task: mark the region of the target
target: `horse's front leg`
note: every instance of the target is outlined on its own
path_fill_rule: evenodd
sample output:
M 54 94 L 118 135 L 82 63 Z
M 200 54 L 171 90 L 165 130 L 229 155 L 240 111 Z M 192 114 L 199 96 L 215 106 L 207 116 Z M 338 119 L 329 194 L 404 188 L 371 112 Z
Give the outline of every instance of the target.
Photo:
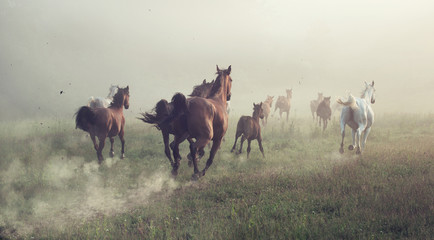
M 179 173 L 177 172 L 180 165 L 181 155 L 180 157 L 179 150 L 179 144 L 183 142 L 188 137 L 188 133 L 186 133 L 182 135 L 175 135 L 175 137 L 174 141 L 170 144 L 173 152 L 174 162 L 174 163 L 172 166 L 172 175 L 176 176 Z
M 114 152 L 113 148 L 114 142 L 114 137 L 110 137 L 109 139 L 110 139 L 111 146 L 109 155 L 112 159 L 114 156 Z
M 362 143 L 362 150 L 366 149 L 365 148 L 365 146 L 367 139 L 367 138 L 370 132 L 371 128 L 372 127 L 367 127 L 364 132 Z
M 247 151 L 247 159 L 249 159 L 249 155 L 251 150 L 251 140 L 250 139 L 246 140 L 248 141 L 247 144 L 248 142 Z
M 342 154 L 344 153 L 343 145 L 344 145 L 345 129 L 345 122 L 344 124 L 341 120 L 341 132 L 342 140 L 340 146 L 339 152 Z
M 237 132 L 236 132 L 234 145 L 233 146 L 231 150 L 232 153 L 236 148 L 237 139 L 238 139 L 241 134 L 240 134 Z
M 124 151 L 125 143 L 124 134 L 124 130 L 123 127 L 119 133 L 119 137 L 121 142 L 121 159 L 124 159 L 125 157 Z
M 90 135 L 91 139 L 94 145 L 94 149 L 97 151 L 98 151 L 98 147 L 99 149 L 97 142 L 96 143 L 96 139 L 95 135 L 91 134 Z
M 352 145 L 350 145 L 349 144 L 348 149 L 352 151 L 352 149 L 353 151 L 356 145 L 356 133 L 357 131 L 353 129 L 352 130 Z
M 258 142 L 259 148 L 264 158 L 265 158 L 264 152 L 262 144 L 262 139 L 260 136 L 257 140 Z

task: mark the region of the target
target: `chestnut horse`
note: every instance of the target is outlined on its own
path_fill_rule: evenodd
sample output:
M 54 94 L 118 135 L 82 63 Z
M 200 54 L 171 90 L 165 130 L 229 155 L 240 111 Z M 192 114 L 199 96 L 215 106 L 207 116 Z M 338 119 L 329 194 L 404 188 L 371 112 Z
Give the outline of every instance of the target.
M 287 96 L 286 97 L 282 96 L 279 96 L 276 102 L 274 112 L 279 108 L 280 119 L 282 117 L 282 113 L 285 112 L 287 113 L 286 119 L 288 122 L 289 113 L 291 106 L 292 93 L 292 89 L 286 89 Z
M 330 105 L 330 101 L 331 97 L 324 97 L 324 98 L 318 106 L 316 112 L 317 117 L 318 115 L 318 121 L 320 128 L 321 126 L 321 119 L 323 122 L 323 129 L 324 131 L 327 127 L 328 120 L 331 120 L 331 116 L 332 112 Z
M 94 147 L 97 152 L 98 162 L 100 164 L 102 163 L 103 159 L 102 151 L 104 147 L 106 137 L 109 137 L 111 144 L 110 157 L 114 157 L 113 145 L 114 141 L 114 137 L 118 135 L 122 144 L 121 158 L 124 158 L 124 147 L 125 143 L 124 136 L 124 131 L 125 119 L 123 113 L 123 107 L 128 110 L 129 106 L 129 86 L 125 88 L 118 88 L 117 93 L 113 96 L 113 101 L 108 108 L 91 108 L 87 106 L 84 106 L 79 109 L 76 114 L 76 128 L 78 128 L 89 133 L 94 144 Z M 96 142 L 96 136 L 99 140 L 99 146 Z
M 141 113 L 142 118 L 138 118 L 146 123 L 153 124 L 159 130 L 161 130 L 163 138 L 165 152 L 166 156 L 173 167 L 174 161 L 172 160 L 171 153 L 169 147 L 169 134 L 175 134 L 175 129 L 182 128 L 183 123 L 171 123 L 163 121 L 172 113 L 174 107 L 173 101 L 169 103 L 167 100 L 163 99 L 156 104 L 153 110 L 153 113 L 145 112 L 147 113 Z M 214 80 L 210 82 L 206 82 L 206 80 L 203 80 L 202 84 L 194 86 L 192 92 L 189 96 L 205 97 L 205 98 L 209 96 L 212 87 L 214 83 Z M 192 141 L 189 137 L 188 140 L 191 145 Z M 199 154 L 203 156 L 203 152 Z M 182 126 L 175 126 L 180 125 Z
M 243 143 L 246 139 L 248 141 L 247 154 L 247 158 L 249 158 L 249 154 L 251 149 L 251 141 L 256 139 L 258 142 L 260 150 L 265 159 L 264 151 L 263 150 L 262 143 L 261 130 L 259 122 L 259 118 L 264 119 L 263 103 L 262 102 L 259 104 L 252 104 L 254 105 L 252 117 L 248 116 L 242 116 L 239 120 L 237 126 L 235 137 L 235 141 L 231 151 L 232 153 L 236 147 L 237 139 L 242 135 L 241 141 L 240 148 L 238 152 L 240 154 L 242 151 Z
M 268 121 L 268 117 L 271 111 L 272 104 L 274 97 L 275 96 L 268 96 L 267 94 L 267 97 L 265 101 L 263 102 L 262 106 L 264 117 L 263 119 L 262 117 L 262 126 L 263 124 L 264 128 Z
M 194 172 L 192 178 L 195 179 L 205 175 L 207 169 L 211 166 L 216 153 L 220 146 L 228 126 L 227 101 L 230 101 L 231 93 L 232 80 L 230 76 L 231 70 L 231 66 L 226 69 L 220 69 L 217 65 L 217 76 L 208 98 L 197 97 L 193 97 L 186 99 L 184 95 L 180 93 L 175 94 L 173 98 L 174 104 L 174 110 L 171 116 L 165 121 L 174 122 L 179 122 L 183 120 L 176 120 L 185 118 L 185 125 L 179 124 L 178 133 L 175 133 L 175 139 L 173 149 L 175 159 L 175 163 L 173 167 L 172 174 L 176 175 L 179 167 L 180 156 L 179 155 L 179 144 L 187 138 L 195 138 L 196 142 L 190 144 L 190 154 L 193 160 Z M 209 157 L 203 170 L 200 173 L 197 165 L 198 159 L 197 153 L 203 151 L 204 147 L 212 140 L 212 145 Z

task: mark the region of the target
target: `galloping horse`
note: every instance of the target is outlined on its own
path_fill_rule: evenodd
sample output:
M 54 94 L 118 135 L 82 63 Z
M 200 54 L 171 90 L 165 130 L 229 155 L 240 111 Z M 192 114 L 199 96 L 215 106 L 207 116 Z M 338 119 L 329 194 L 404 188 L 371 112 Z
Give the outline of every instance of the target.
M 338 103 L 344 105 L 341 114 L 340 126 L 341 126 L 342 141 L 340 147 L 340 153 L 344 153 L 343 145 L 345 134 L 345 127 L 347 123 L 352 129 L 352 145 L 349 145 L 348 149 L 353 150 L 356 146 L 356 154 L 361 154 L 361 153 L 365 146 L 367 138 L 371 129 L 371 127 L 374 121 L 374 113 L 370 105 L 375 103 L 375 95 L 374 80 L 371 84 L 365 83 L 365 89 L 362 94 L 361 98 L 357 98 L 350 94 L 348 99 L 345 103 L 340 99 L 337 100 Z M 362 133 L 364 133 L 361 145 L 360 147 L 360 142 Z
M 113 99 L 113 101 L 108 108 L 91 108 L 87 106 L 84 106 L 79 109 L 76 114 L 76 128 L 78 128 L 89 133 L 94 144 L 94 147 L 97 152 L 97 154 L 99 165 L 103 160 L 102 151 L 104 147 L 106 137 L 109 137 L 111 144 L 110 157 L 114 157 L 113 145 L 114 141 L 114 137 L 118 135 L 122 143 L 121 158 L 124 158 L 124 147 L 125 143 L 124 136 L 124 131 L 125 119 L 123 113 L 123 107 L 128 110 L 129 106 L 129 86 L 125 88 L 119 88 Z M 96 142 L 95 136 L 99 138 L 99 146 Z
M 263 103 L 262 102 L 259 104 L 252 104 L 254 105 L 252 117 L 248 116 L 242 116 L 239 120 L 237 126 L 235 137 L 235 141 L 231 151 L 232 153 L 236 147 L 237 139 L 242 135 L 240 147 L 238 153 L 242 153 L 243 142 L 247 139 L 248 143 L 247 152 L 247 158 L 249 158 L 249 154 L 251 149 L 251 141 L 256 139 L 258 142 L 260 150 L 265 159 L 264 151 L 263 150 L 262 143 L 261 130 L 259 122 L 259 118 L 264 119 Z
M 100 97 L 93 97 L 92 95 L 88 101 L 88 102 L 87 106 L 93 108 L 107 108 L 110 104 L 113 99 L 114 95 L 115 95 L 118 88 L 118 86 L 112 85 L 111 86 L 109 89 L 109 93 L 107 97 L 106 98 Z
M 323 122 L 323 129 L 324 131 L 327 127 L 328 120 L 331 120 L 331 115 L 332 113 L 330 105 L 330 101 L 331 97 L 325 97 L 318 106 L 316 112 L 317 117 L 318 115 L 318 121 L 320 128 L 321 126 L 321 119 Z
M 268 121 L 268 117 L 271 111 L 272 104 L 274 96 L 268 96 L 267 94 L 267 97 L 265 101 L 263 102 L 262 106 L 264 117 L 263 119 L 262 117 L 262 125 L 264 126 L 266 125 Z
M 315 120 L 315 114 L 317 111 L 317 109 L 319 105 L 323 100 L 323 93 L 318 93 L 318 96 L 316 100 L 312 100 L 310 103 L 310 107 L 313 119 L 314 122 Z
M 184 95 L 180 93 L 175 94 L 173 98 L 174 106 L 174 110 L 171 116 L 165 121 L 176 121 L 185 118 L 186 130 L 184 133 L 176 133 L 173 149 L 174 156 L 176 161 L 173 167 L 172 174 L 176 175 L 179 167 L 179 144 L 187 138 L 195 138 L 196 142 L 190 144 L 190 154 L 193 160 L 194 172 L 192 178 L 195 179 L 205 175 L 207 169 L 211 166 L 216 153 L 226 132 L 228 125 L 228 115 L 226 109 L 226 102 L 230 100 L 232 80 L 230 76 L 231 70 L 231 66 L 227 69 L 220 69 L 217 65 L 217 76 L 208 98 L 194 97 L 186 99 Z M 198 158 L 197 153 L 203 151 L 204 147 L 212 140 L 213 142 L 208 160 L 204 169 L 200 173 L 197 164 Z
M 173 101 L 169 103 L 166 99 L 161 99 L 156 105 L 153 110 L 153 113 L 145 112 L 147 113 L 141 113 L 143 117 L 139 119 L 147 123 L 155 125 L 156 128 L 162 132 L 163 139 L 165 152 L 166 156 L 169 160 L 172 166 L 174 165 L 174 161 L 172 160 L 171 153 L 169 147 L 169 134 L 175 134 L 176 128 L 180 129 L 180 126 L 176 127 L 176 124 L 163 121 L 173 112 L 174 106 Z M 206 82 L 206 80 L 203 80 L 202 84 L 194 86 L 192 92 L 189 96 L 205 97 L 205 98 L 209 96 L 212 87 L 214 83 L 214 80 L 210 82 Z M 189 138 L 190 145 L 193 141 Z M 178 125 L 183 125 L 183 123 L 178 123 Z M 199 153 L 202 155 L 204 153 Z
M 287 113 L 286 119 L 288 122 L 289 113 L 291 106 L 292 93 L 292 89 L 286 89 L 287 96 L 286 97 L 282 96 L 279 96 L 276 102 L 274 112 L 279 108 L 280 119 L 282 117 L 282 113 L 285 112 Z

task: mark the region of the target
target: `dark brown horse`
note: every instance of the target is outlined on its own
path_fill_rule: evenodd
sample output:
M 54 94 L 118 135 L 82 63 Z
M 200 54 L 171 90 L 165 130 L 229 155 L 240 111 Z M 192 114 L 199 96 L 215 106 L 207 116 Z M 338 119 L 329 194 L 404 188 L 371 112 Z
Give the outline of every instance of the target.
M 276 102 L 274 113 L 279 107 L 279 113 L 281 119 L 282 117 L 282 113 L 285 112 L 287 113 L 286 119 L 288 122 L 289 113 L 291 106 L 292 93 L 292 89 L 286 89 L 287 96 L 286 97 L 282 96 L 279 96 Z
M 318 117 L 318 121 L 320 128 L 321 126 L 321 119 L 323 122 L 323 129 L 324 131 L 327 127 L 328 120 L 331 120 L 331 115 L 332 113 L 330 105 L 330 101 L 331 97 L 324 97 L 324 98 L 318 106 L 316 113 L 316 114 Z
M 217 65 L 217 76 L 208 98 L 194 97 L 187 99 L 180 92 L 173 96 L 174 104 L 174 110 L 172 115 L 165 121 L 176 121 L 180 122 L 185 116 L 186 131 L 182 133 L 176 132 L 173 151 L 175 159 L 175 164 L 172 173 L 176 176 L 180 158 L 178 145 L 187 138 L 195 138 L 197 141 L 190 145 L 190 155 L 192 156 L 194 169 L 193 180 L 205 175 L 207 169 L 211 166 L 216 153 L 220 146 L 228 126 L 228 115 L 226 109 L 227 105 L 226 102 L 230 100 L 232 80 L 230 76 L 231 70 L 231 65 L 228 69 L 220 70 Z M 212 140 L 213 142 L 208 160 L 204 169 L 200 172 L 197 164 L 198 158 L 197 153 L 203 151 L 204 147 Z M 185 130 L 181 126 L 180 130 Z
M 243 116 L 239 119 L 235 136 L 235 141 L 231 151 L 232 153 L 236 147 L 237 139 L 242 135 L 240 147 L 238 153 L 242 152 L 243 143 L 246 139 L 248 141 L 247 154 L 247 158 L 249 158 L 249 154 L 251 149 L 251 141 L 257 139 L 261 153 L 265 157 L 263 149 L 262 144 L 261 130 L 259 122 L 259 118 L 263 119 L 264 117 L 263 106 L 262 102 L 259 104 L 253 104 L 254 107 L 252 117 L 248 116 Z
M 114 137 L 118 135 L 122 143 L 121 158 L 124 158 L 124 147 L 125 143 L 124 136 L 124 131 L 125 119 L 123 113 L 123 107 L 128 110 L 129 106 L 129 86 L 125 88 L 118 88 L 117 92 L 114 96 L 112 102 L 108 108 L 92 108 L 84 106 L 79 109 L 76 114 L 76 128 L 78 128 L 89 133 L 94 144 L 94 147 L 97 152 L 97 154 L 99 165 L 103 160 L 102 151 L 104 147 L 106 138 L 109 137 L 111 144 L 110 157 L 114 157 L 113 145 L 114 141 Z M 96 142 L 96 136 L 99 140 L 99 146 Z
M 316 117 L 315 115 L 317 111 L 318 107 L 319 104 L 323 101 L 324 97 L 323 98 L 323 93 L 318 93 L 318 96 L 316 100 L 312 100 L 310 103 L 311 112 L 312 114 L 313 120 L 314 122 Z
M 159 130 L 161 130 L 163 138 L 165 153 L 171 164 L 173 166 L 174 164 L 169 147 L 169 134 L 175 134 L 176 129 L 181 130 L 181 134 L 186 130 L 181 126 L 185 125 L 185 119 L 180 118 L 178 122 L 169 122 L 164 120 L 169 117 L 174 109 L 174 103 L 163 99 L 158 102 L 154 108 L 152 113 L 147 112 L 142 114 L 143 118 L 138 118 L 146 123 L 153 124 Z M 192 93 L 188 96 L 208 97 L 214 84 L 214 80 L 210 82 L 206 82 L 206 80 L 203 80 L 202 84 L 194 86 Z M 191 145 L 192 143 L 191 138 L 187 138 Z M 203 155 L 202 151 L 199 155 Z
M 262 126 L 263 124 L 264 128 L 268 121 L 268 117 L 271 111 L 272 104 L 273 102 L 274 96 L 268 96 L 267 94 L 267 97 L 265 101 L 263 102 L 262 106 L 264 117 L 263 119 L 262 117 Z

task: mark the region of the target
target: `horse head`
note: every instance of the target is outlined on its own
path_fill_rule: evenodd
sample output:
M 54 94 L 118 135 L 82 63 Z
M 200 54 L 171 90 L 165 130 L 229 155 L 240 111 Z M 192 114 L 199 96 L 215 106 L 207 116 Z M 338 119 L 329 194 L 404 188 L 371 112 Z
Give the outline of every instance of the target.
M 117 92 L 113 98 L 113 101 L 110 106 L 120 107 L 124 106 L 126 110 L 127 109 L 129 108 L 129 86 L 125 87 L 127 88 L 121 88 L 117 87 Z
M 226 101 L 230 101 L 231 97 L 231 91 L 232 79 L 230 75 L 231 71 L 231 65 L 227 68 L 229 69 L 219 69 L 218 65 L 216 65 L 218 75 L 216 79 L 216 83 L 218 82 L 217 79 L 219 80 L 222 85 L 223 86 L 227 88 L 222 90 L 225 91 L 226 97 Z
M 288 98 L 292 99 L 292 88 L 290 89 L 286 89 L 287 97 Z
M 262 106 L 263 103 L 262 102 L 258 104 L 253 103 L 253 108 L 254 112 L 253 113 L 253 117 L 257 116 L 262 119 L 265 117 Z
M 375 91 L 376 91 L 374 87 L 374 82 L 373 80 L 371 84 L 370 84 L 365 81 L 365 87 L 366 87 L 364 92 L 364 96 L 365 98 L 369 98 L 370 103 L 373 104 L 375 103 Z

